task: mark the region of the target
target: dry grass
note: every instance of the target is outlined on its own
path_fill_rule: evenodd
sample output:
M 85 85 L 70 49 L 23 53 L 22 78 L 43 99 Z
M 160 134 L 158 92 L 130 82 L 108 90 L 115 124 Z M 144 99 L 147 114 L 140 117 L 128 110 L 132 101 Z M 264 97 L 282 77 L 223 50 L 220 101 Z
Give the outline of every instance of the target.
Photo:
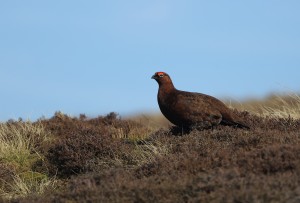
M 139 143 L 135 143 L 134 148 L 134 149 L 131 153 L 131 155 L 135 161 L 136 164 L 135 167 L 137 166 L 141 166 L 147 163 L 149 163 L 153 161 L 155 161 L 156 158 L 162 157 L 168 155 L 169 151 L 169 146 L 167 146 L 164 144 L 158 141 L 154 143 L 153 142 L 145 141 L 140 141 Z
M 126 121 L 125 122 L 126 127 L 122 126 L 120 127 L 112 125 L 110 129 L 111 133 L 113 138 L 122 139 L 138 140 L 142 140 L 146 138 L 151 134 L 157 130 L 157 128 L 150 125 L 148 121 L 137 121 L 133 119 L 130 119 Z
M 154 113 L 150 114 L 142 114 L 131 116 L 125 119 L 127 119 L 132 120 L 139 123 L 143 124 L 143 125 L 148 127 L 148 128 L 157 130 L 158 129 L 171 126 L 172 124 L 160 113 Z
M 5 190 L 1 189 L 1 191 L 0 189 L 1 195 L 4 199 L 10 199 L 15 198 L 26 197 L 32 195 L 41 195 L 47 190 L 55 190 L 57 186 L 57 181 L 55 177 L 49 179 L 47 175 L 36 172 L 29 171 L 19 174 L 15 174 L 17 175 L 13 176 L 13 181 L 10 183 L 6 183 L 8 187 L 9 188 Z
M 292 118 L 299 119 L 300 117 L 300 97 L 298 94 L 292 93 L 288 93 L 290 94 L 279 95 L 273 94 L 266 98 L 262 100 L 256 100 L 254 99 L 246 101 L 241 103 L 236 101 L 226 101 L 227 105 L 240 111 L 247 111 L 253 114 L 258 115 L 264 117 L 277 117 L 286 118 L 290 117 Z
M 1 184 L 0 195 L 6 198 L 21 197 L 31 194 L 41 194 L 45 188 L 47 188 L 50 184 L 54 184 L 55 181 L 48 179 L 47 175 L 40 173 L 31 171 L 34 164 L 39 161 L 43 161 L 44 157 L 39 152 L 38 148 L 49 141 L 52 137 L 49 132 L 46 131 L 43 126 L 39 123 L 32 124 L 31 122 L 8 122 L 0 124 L 0 164 L 7 168 L 11 168 L 11 172 L 7 174 L 3 174 L 0 177 Z M 12 181 L 8 182 L 7 179 Z
M 43 126 L 38 123 L 34 125 L 30 122 L 16 122 L 10 123 L 0 124 L 0 159 L 5 162 L 14 162 L 18 165 L 22 167 L 22 166 L 27 164 L 28 160 L 29 160 L 35 156 L 39 156 L 38 152 L 36 151 L 36 147 L 49 140 L 51 136 L 45 131 Z M 34 150 L 36 152 L 32 153 Z

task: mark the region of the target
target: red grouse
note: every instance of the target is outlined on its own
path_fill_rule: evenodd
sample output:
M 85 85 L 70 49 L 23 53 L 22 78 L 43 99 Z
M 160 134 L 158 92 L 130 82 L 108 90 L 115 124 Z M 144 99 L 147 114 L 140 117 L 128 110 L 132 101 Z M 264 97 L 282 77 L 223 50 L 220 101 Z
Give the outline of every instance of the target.
M 239 117 L 230 110 L 224 103 L 217 99 L 211 96 L 199 93 L 195 93 L 177 90 L 174 86 L 170 77 L 167 73 L 161 72 L 157 72 L 151 77 L 158 82 L 159 85 L 158 96 L 157 96 L 160 109 L 163 114 L 170 122 L 183 129 L 202 129 L 211 128 L 220 124 L 222 125 L 226 125 L 249 129 L 249 127 L 241 121 Z

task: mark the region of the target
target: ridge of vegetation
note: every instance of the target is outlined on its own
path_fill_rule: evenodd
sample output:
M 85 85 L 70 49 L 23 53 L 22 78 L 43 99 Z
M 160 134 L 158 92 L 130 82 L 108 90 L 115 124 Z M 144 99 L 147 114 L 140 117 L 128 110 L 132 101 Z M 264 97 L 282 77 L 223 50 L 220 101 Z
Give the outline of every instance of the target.
M 300 101 L 299 97 L 283 97 L 279 99 L 274 96 L 272 106 L 269 102 L 257 104 L 252 103 L 253 110 L 245 104 L 244 109 L 234 110 L 251 126 L 250 130 L 237 129 L 226 126 L 220 126 L 213 130 L 193 131 L 182 135 L 181 130 L 171 126 L 159 117 L 144 116 L 122 119 L 115 113 L 95 118 L 88 118 L 83 114 L 78 117 L 72 117 L 59 112 L 49 119 L 41 119 L 35 122 L 23 121 L 10 121 L 0 124 L 0 202 L 89 202 L 245 202 L 297 202 L 300 198 Z M 236 103 L 231 106 L 237 108 Z

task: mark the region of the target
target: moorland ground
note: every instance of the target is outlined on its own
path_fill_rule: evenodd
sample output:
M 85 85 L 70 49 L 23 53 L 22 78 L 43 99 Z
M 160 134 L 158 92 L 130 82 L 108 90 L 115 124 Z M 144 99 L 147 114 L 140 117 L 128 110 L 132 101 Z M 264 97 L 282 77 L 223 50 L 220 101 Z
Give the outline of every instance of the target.
M 122 119 L 115 112 L 95 118 L 89 118 L 84 115 L 73 117 L 57 112 L 51 119 L 40 119 L 36 122 L 11 120 L 0 124 L 0 188 L 1 202 L 113 202 L 300 202 L 300 99 L 296 94 L 288 96 L 272 96 L 263 101 L 253 101 L 240 104 L 227 102 L 235 111 L 251 128 L 250 130 L 238 129 L 225 126 L 220 126 L 212 130 L 194 131 L 183 134 L 180 130 L 170 125 L 162 116 L 149 116 L 145 115 Z

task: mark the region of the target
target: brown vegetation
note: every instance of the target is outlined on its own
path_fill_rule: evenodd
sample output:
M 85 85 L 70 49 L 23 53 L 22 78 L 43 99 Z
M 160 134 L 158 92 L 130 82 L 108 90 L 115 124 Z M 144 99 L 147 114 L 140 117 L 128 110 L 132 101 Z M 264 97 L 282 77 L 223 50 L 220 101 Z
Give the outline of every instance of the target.
M 213 130 L 193 131 L 183 135 L 180 129 L 172 127 L 157 128 L 153 125 L 138 119 L 121 119 L 114 113 L 101 117 L 89 119 L 82 115 L 77 118 L 71 117 L 57 112 L 53 118 L 36 122 L 32 125 L 42 125 L 45 131 L 52 136 L 50 141 L 44 142 L 39 141 L 35 148 L 41 158 L 35 158 L 31 165 L 27 165 L 32 172 L 46 175 L 49 180 L 54 178 L 57 182 L 45 186 L 43 193 L 32 192 L 25 196 L 17 195 L 10 198 L 13 202 L 148 202 L 297 202 L 300 198 L 300 120 L 290 117 L 264 117 L 245 112 L 234 112 L 249 124 L 250 130 L 239 129 L 226 126 L 219 126 Z M 12 182 L 19 169 L 11 167 L 10 162 L 0 161 L 0 167 L 1 191 L 8 193 Z M 5 196 L 2 201 L 8 201 Z

